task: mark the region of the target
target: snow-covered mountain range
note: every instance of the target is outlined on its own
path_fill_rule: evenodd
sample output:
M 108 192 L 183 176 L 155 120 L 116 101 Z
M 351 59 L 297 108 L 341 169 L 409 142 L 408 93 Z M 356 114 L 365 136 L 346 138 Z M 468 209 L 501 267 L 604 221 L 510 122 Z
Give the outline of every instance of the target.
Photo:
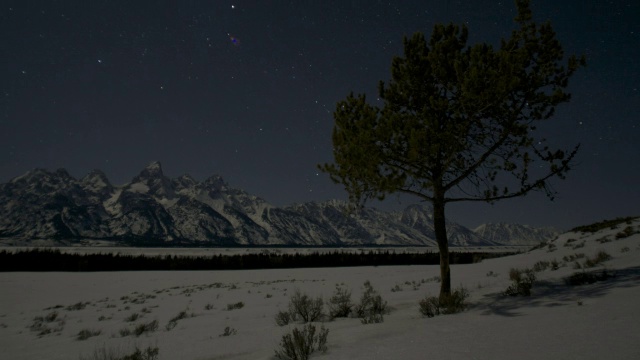
M 127 243 L 155 245 L 426 245 L 436 245 L 430 210 L 426 206 L 413 205 L 400 212 L 386 212 L 371 207 L 348 213 L 348 203 L 334 200 L 321 203 L 312 202 L 284 207 L 275 207 L 258 197 L 230 187 L 220 176 L 213 176 L 200 182 L 187 175 L 172 179 L 164 176 L 160 162 L 152 162 L 128 183 L 121 186 L 112 185 L 104 173 L 96 169 L 81 179 L 76 179 L 63 169 L 52 172 L 40 169 L 33 170 L 0 186 L 0 239 L 19 240 L 24 243 L 34 239 L 47 239 L 76 241 L 89 239 L 118 240 Z M 504 245 L 533 245 L 556 236 L 556 231 L 513 224 L 485 224 L 473 231 L 456 223 L 448 222 L 448 235 L 452 246 Z
M 537 239 L 553 239 L 559 234 L 554 228 L 536 228 L 526 225 L 502 223 L 487 223 L 479 226 L 473 230 L 474 233 L 483 238 L 491 240 L 498 243 L 507 243 L 511 245 L 530 245 Z

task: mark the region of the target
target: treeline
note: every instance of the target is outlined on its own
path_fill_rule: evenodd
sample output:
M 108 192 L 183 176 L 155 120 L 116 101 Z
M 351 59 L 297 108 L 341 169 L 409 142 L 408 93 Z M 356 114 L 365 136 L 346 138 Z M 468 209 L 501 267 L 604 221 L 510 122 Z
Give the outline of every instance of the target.
M 290 268 L 335 267 L 405 265 L 439 265 L 439 253 L 397 253 L 386 251 L 374 251 L 354 253 L 336 251 L 328 253 L 294 254 L 280 253 L 263 253 L 232 255 L 183 256 L 169 255 L 150 256 L 146 255 L 98 254 L 80 254 L 64 253 L 57 249 L 34 249 L 16 252 L 12 252 L 4 250 L 0 252 L 0 271 L 64 271 L 68 272 L 89 271 L 143 271 L 176 270 L 234 270 Z M 450 252 L 450 260 L 451 264 L 465 264 L 478 262 L 483 259 L 509 255 L 505 253 Z

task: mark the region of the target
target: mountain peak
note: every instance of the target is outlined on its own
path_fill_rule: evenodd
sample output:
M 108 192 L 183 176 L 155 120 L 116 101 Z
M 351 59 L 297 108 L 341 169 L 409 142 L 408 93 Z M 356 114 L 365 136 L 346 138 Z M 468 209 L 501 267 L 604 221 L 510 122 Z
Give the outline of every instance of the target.
M 153 161 L 147 165 L 146 168 L 147 169 L 157 169 L 161 170 L 161 163 L 158 161 Z
M 55 171 L 55 175 L 65 179 L 71 179 L 73 178 L 66 169 L 62 168 L 60 168 Z
M 134 177 L 129 187 L 137 192 L 147 192 L 156 196 L 165 197 L 170 199 L 174 197 L 174 190 L 170 180 L 164 176 L 161 165 L 159 161 L 154 161 L 149 164 L 140 172 L 138 176 Z M 144 185 L 141 187 L 138 185 Z
M 37 179 L 44 176 L 49 175 L 49 173 L 47 170 L 40 168 L 36 168 L 31 170 L 20 176 L 14 178 L 9 182 L 15 183 L 21 181 L 29 181 L 32 179 Z
M 106 189 L 110 189 L 112 186 L 105 173 L 99 170 L 95 169 L 91 171 L 85 176 L 81 179 L 81 183 L 85 189 L 89 189 L 95 191 Z
M 98 169 L 93 169 L 84 177 L 86 178 L 90 178 L 94 177 L 107 178 L 106 174 L 102 171 Z
M 197 185 L 198 183 L 194 178 L 187 174 L 186 174 L 174 179 L 171 181 L 176 191 L 181 191 L 181 190 L 190 188 Z
M 221 190 L 225 190 L 228 186 L 225 180 L 219 175 L 214 175 L 207 178 L 204 182 L 205 186 L 214 188 L 215 189 L 219 191 Z
M 163 172 L 162 171 L 162 166 L 160 162 L 158 161 L 153 161 L 146 166 L 143 171 L 153 172 L 154 173 L 159 173 L 162 177 Z
M 65 169 L 61 168 L 54 171 L 49 171 L 45 169 L 40 168 L 36 168 L 29 171 L 21 176 L 15 178 L 9 181 L 15 184 L 21 183 L 34 184 L 48 183 L 51 184 L 68 184 L 72 183 L 77 180 L 71 176 Z
M 139 175 L 134 178 L 132 182 L 136 183 L 137 182 L 145 182 L 145 180 L 156 179 L 160 179 L 164 177 L 161 164 L 159 161 L 153 161 L 146 166 L 139 174 Z
M 197 182 L 191 175 L 187 174 L 182 174 L 184 175 L 179 176 L 176 180 L 182 181 L 195 183 Z

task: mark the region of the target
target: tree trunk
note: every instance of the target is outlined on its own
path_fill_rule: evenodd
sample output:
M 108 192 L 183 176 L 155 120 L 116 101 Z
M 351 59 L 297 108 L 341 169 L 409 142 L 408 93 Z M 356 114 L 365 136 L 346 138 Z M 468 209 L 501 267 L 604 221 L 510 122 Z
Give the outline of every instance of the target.
M 440 256 L 440 274 L 441 281 L 440 294 L 439 296 L 441 300 L 445 297 L 451 294 L 451 282 L 449 258 L 448 240 L 446 227 L 445 214 L 445 206 L 444 195 L 440 196 L 436 196 L 433 202 L 434 220 L 434 227 L 436 239 L 438 245 Z

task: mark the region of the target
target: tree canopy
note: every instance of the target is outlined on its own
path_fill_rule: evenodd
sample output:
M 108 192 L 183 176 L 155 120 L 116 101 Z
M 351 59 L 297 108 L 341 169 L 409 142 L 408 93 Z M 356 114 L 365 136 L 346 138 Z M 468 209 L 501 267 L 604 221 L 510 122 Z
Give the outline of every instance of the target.
M 564 178 L 580 146 L 567 149 L 552 149 L 544 140 L 535 136 L 536 124 L 553 116 L 557 105 L 571 100 L 567 89 L 569 79 L 579 67 L 585 65 L 584 57 L 569 56 L 567 60 L 550 22 L 535 24 L 528 0 L 517 0 L 516 29 L 496 47 L 486 43 L 468 45 L 468 28 L 464 26 L 436 24 L 428 41 L 421 32 L 404 39 L 404 57 L 393 57 L 390 82 L 380 82 L 378 90 L 383 106 L 369 105 L 364 94 L 351 94 L 337 104 L 334 114 L 335 124 L 333 132 L 334 163 L 321 165 L 320 169 L 328 173 L 334 181 L 344 185 L 353 203 L 360 204 L 370 199 L 383 199 L 387 194 L 399 192 L 414 195 L 433 204 L 435 232 L 441 255 L 442 284 L 441 296 L 450 292 L 448 263 L 442 264 L 448 251 L 444 214 L 445 204 L 458 201 L 494 201 L 521 196 L 538 189 L 553 197 L 554 191 L 548 182 L 553 177 Z

